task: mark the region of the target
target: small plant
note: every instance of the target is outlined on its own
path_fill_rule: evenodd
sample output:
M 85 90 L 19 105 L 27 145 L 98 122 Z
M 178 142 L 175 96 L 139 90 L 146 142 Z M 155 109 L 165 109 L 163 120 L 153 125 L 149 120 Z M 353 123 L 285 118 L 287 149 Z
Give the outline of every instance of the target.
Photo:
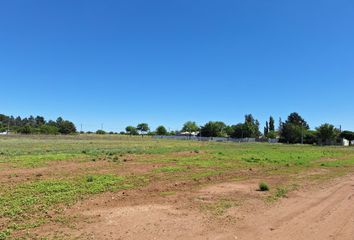
M 93 176 L 88 176 L 86 180 L 88 181 L 86 182 L 93 182 L 94 178 L 93 180 Z
M 262 191 L 269 191 L 270 189 L 267 183 L 263 182 L 262 181 L 259 185 L 259 190 Z
M 275 196 L 277 198 L 282 198 L 287 197 L 288 189 L 284 187 L 281 187 L 277 188 L 277 190 Z

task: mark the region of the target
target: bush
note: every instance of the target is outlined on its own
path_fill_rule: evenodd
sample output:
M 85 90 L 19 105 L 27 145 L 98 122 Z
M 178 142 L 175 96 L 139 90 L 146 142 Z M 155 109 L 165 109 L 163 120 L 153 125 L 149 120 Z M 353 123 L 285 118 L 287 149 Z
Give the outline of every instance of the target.
M 96 134 L 101 134 L 102 135 L 107 133 L 103 130 L 98 130 L 97 129 Z
M 39 130 L 41 134 L 57 134 L 59 133 L 59 129 L 55 126 L 45 125 L 41 125 L 43 126 L 40 126 Z
M 34 132 L 33 128 L 29 126 L 22 126 L 24 127 L 20 127 L 18 130 L 18 133 L 25 134 L 30 134 Z
M 262 191 L 269 191 L 270 189 L 267 183 L 263 182 L 262 181 L 259 185 L 259 190 Z

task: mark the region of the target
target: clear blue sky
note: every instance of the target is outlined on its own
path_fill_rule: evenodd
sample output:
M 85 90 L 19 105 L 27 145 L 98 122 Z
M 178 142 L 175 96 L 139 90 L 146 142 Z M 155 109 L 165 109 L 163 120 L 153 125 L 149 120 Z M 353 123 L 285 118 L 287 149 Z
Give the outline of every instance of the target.
M 243 121 L 244 114 L 251 113 L 263 124 L 270 115 L 284 119 L 290 112 L 297 111 L 306 119 L 312 129 L 325 121 L 354 131 L 354 2 L 350 0 L 298 0 L 294 1 L 274 0 L 238 0 L 220 1 L 198 0 L 122 1 L 22 0 L 0 1 L 0 75 L 1 91 L 0 112 L 9 115 L 42 115 L 49 119 L 59 116 L 74 121 L 78 128 L 82 122 L 84 130 L 97 130 L 103 122 L 105 130 L 120 131 L 130 124 L 135 125 L 140 122 L 148 122 L 153 129 L 160 123 L 172 129 L 180 128 L 185 121 L 192 120 L 202 124 L 210 120 L 221 120 L 228 124 L 233 124 Z

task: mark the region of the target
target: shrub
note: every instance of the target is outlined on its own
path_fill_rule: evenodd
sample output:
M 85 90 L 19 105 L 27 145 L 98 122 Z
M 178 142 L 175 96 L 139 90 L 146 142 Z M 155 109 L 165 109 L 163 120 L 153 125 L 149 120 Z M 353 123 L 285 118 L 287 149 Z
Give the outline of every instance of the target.
M 259 185 L 259 190 L 262 191 L 269 191 L 270 189 L 267 183 L 263 182 L 262 181 Z

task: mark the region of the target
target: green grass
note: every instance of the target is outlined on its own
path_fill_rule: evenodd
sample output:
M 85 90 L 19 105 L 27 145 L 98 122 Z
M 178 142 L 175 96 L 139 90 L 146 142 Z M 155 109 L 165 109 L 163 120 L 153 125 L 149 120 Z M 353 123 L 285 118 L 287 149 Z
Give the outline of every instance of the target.
M 91 176 L 93 181 L 87 181 L 87 178 L 80 178 L 67 180 L 61 179 L 55 179 L 41 180 L 28 183 L 22 183 L 11 189 L 2 189 L 0 197 L 0 215 L 7 217 L 14 217 L 19 218 L 28 216 L 28 213 L 49 210 L 51 206 L 62 203 L 66 204 L 70 204 L 79 198 L 89 194 L 94 194 L 106 191 L 111 191 L 122 188 L 124 181 L 123 177 L 111 175 L 97 175 Z

